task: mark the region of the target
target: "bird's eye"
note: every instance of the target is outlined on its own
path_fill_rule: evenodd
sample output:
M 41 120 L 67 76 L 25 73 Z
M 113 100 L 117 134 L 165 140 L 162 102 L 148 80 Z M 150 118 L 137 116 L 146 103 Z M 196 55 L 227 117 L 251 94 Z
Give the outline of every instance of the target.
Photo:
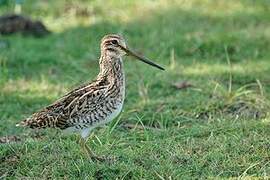
M 116 45 L 118 44 L 117 40 L 113 40 L 112 39 L 111 44 Z

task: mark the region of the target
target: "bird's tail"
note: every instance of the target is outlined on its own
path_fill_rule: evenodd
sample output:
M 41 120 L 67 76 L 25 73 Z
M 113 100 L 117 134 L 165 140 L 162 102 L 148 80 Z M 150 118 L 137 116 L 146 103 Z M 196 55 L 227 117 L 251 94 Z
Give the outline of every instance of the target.
M 49 120 L 47 116 L 41 116 L 37 117 L 30 117 L 21 121 L 20 123 L 16 124 L 17 128 L 18 126 L 21 127 L 26 127 L 26 126 L 33 129 L 38 128 L 38 129 L 42 128 L 51 127 L 48 123 Z
M 29 119 L 24 119 L 26 120 L 23 120 L 19 123 L 16 124 L 16 127 L 23 127 L 28 126 L 29 122 L 28 123 Z

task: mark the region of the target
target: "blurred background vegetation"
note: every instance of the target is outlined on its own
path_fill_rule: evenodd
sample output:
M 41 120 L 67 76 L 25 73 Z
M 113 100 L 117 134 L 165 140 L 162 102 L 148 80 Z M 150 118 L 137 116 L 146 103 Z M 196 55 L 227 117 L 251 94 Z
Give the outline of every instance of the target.
M 269 144 L 270 51 L 270 1 L 266 0 L 114 0 L 107 1 L 96 0 L 25 0 L 16 2 L 21 4 L 21 14 L 35 20 L 41 20 L 52 33 L 47 36 L 38 38 L 20 33 L 7 36 L 0 35 L 0 133 L 3 142 L 5 137 L 16 137 L 21 141 L 0 144 L 0 177 L 25 178 L 73 178 L 80 177 L 85 178 L 130 179 L 175 179 L 207 177 L 269 177 L 270 170 L 269 163 Z M 127 39 L 129 46 L 165 67 L 166 71 L 162 72 L 135 61 L 129 57 L 125 58 L 125 70 L 127 78 L 127 90 L 124 110 L 119 118 L 104 128 L 95 130 L 94 135 L 89 142 L 98 154 L 121 157 L 113 164 L 91 162 L 83 156 L 75 142 L 75 136 L 63 136 L 52 131 L 43 131 L 38 137 L 31 130 L 15 128 L 15 124 L 39 109 L 49 104 L 73 88 L 84 82 L 94 79 L 98 72 L 99 44 L 102 37 L 109 33 L 120 33 Z M 10 14 L 14 12 L 16 0 L 0 0 L 0 15 Z

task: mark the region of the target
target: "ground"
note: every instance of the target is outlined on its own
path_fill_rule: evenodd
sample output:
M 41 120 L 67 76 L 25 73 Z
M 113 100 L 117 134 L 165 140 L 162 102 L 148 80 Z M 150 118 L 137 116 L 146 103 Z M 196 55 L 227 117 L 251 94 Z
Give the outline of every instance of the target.
M 217 0 L 157 0 L 99 1 L 29 0 L 23 2 L 22 13 L 42 21 L 53 33 L 46 37 L 38 38 L 18 34 L 10 36 L 1 36 L 0 59 L 0 135 L 3 142 L 5 136 L 17 141 L 0 144 L 0 177 L 13 179 L 30 178 L 74 179 L 78 177 L 82 179 L 147 179 L 236 178 L 254 177 L 266 178 L 270 176 L 270 121 L 269 116 L 270 78 L 270 27 L 269 18 L 270 4 L 268 0 Z M 120 33 L 127 39 L 129 46 L 165 67 L 167 71 L 161 71 L 128 57 L 124 60 L 127 84 L 125 105 L 121 115 L 106 127 L 95 129 L 88 143 L 98 155 L 118 157 L 115 162 L 93 162 L 86 158 L 77 144 L 75 135 L 66 135 L 54 130 L 35 131 L 25 128 L 14 127 L 16 123 L 57 99 L 73 88 L 87 81 L 93 80 L 98 72 L 99 43 L 102 36 L 109 33 Z M 14 10 L 12 2 L 0 6 L 1 15 Z

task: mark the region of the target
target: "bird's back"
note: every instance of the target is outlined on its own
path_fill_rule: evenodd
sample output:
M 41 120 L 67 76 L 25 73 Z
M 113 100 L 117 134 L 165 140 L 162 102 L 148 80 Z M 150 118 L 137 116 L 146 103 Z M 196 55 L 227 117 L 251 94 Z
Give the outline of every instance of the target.
M 117 115 L 121 111 L 123 103 L 124 97 L 124 87 L 112 85 L 104 78 L 100 78 L 95 81 L 91 83 L 82 86 L 68 93 L 54 103 L 33 114 L 32 116 L 22 121 L 19 125 L 23 126 L 27 126 L 31 128 L 49 128 L 47 127 L 65 129 L 69 128 L 73 129 L 78 130 L 86 128 L 90 126 L 95 126 L 101 123 L 105 123 L 110 120 Z

